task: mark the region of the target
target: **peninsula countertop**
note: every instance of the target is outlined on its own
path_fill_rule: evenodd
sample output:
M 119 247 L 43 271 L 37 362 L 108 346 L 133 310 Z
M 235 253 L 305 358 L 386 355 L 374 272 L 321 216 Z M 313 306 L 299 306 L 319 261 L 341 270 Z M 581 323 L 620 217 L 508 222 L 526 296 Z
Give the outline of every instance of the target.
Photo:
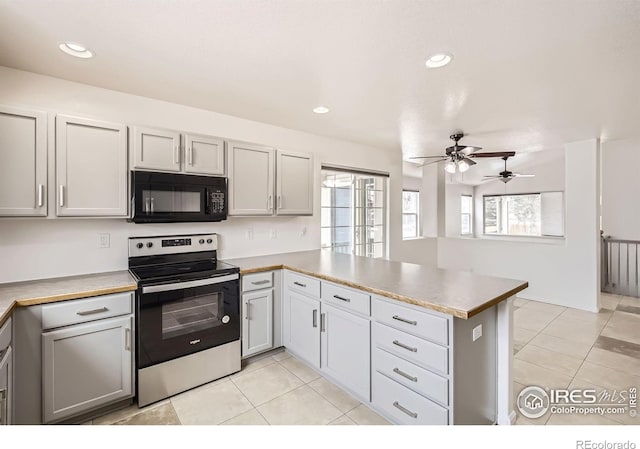
M 518 293 L 528 287 L 528 282 L 474 274 L 469 272 L 441 269 L 415 264 L 341 254 L 326 250 L 311 250 L 262 256 L 232 259 L 224 261 L 240 268 L 242 274 L 282 269 L 286 269 L 369 292 L 455 316 L 463 319 L 467 319 Z
M 88 297 L 136 290 L 137 286 L 136 282 L 127 270 L 110 272 L 28 281 L 0 284 L 0 325 L 9 317 L 13 309 L 17 306 L 27 306 Z

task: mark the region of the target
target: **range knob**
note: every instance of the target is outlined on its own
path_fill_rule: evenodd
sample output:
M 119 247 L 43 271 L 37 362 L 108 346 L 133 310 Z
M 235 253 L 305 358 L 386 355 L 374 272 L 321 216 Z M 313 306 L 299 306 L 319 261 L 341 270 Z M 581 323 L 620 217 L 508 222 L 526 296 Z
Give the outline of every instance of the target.
M 210 238 L 208 240 L 207 238 L 207 243 L 210 244 L 214 241 Z
M 200 244 L 204 244 L 205 242 L 205 240 L 204 239 L 200 239 L 199 242 Z
M 154 245 L 153 244 L 152 242 L 148 242 L 146 246 L 149 248 L 150 248 Z
M 142 249 L 144 245 L 142 244 L 144 243 L 139 242 L 141 243 L 137 243 L 136 247 L 139 249 Z

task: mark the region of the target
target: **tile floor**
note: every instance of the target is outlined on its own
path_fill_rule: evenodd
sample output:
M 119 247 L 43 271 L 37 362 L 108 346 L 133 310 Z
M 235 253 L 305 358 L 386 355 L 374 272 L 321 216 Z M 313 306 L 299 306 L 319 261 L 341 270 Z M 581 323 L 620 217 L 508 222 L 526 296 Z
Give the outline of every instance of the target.
M 370 425 L 389 424 L 386 420 L 285 352 L 279 352 L 250 362 L 238 373 L 141 409 L 135 405 L 93 420 L 91 424 L 127 424 L 132 425 L 155 424 L 257 425 L 298 424 Z M 517 298 L 514 304 L 514 393 L 516 397 L 524 386 L 535 385 L 543 387 L 613 389 L 622 390 L 633 386 L 640 387 L 640 299 L 606 294 L 601 294 L 603 309 L 598 314 Z M 640 419 L 624 415 L 551 415 L 532 420 L 519 415 L 516 424 L 640 424 Z
M 598 314 L 516 298 L 514 305 L 514 377 L 515 385 L 514 392 L 516 396 L 525 386 L 534 385 L 552 388 L 593 388 L 598 394 L 605 389 L 610 392 L 626 390 L 630 387 L 640 387 L 640 299 L 601 293 L 602 310 Z M 546 413 L 543 417 L 533 420 L 518 415 L 517 424 L 640 424 L 640 418 L 623 415 L 563 415 Z

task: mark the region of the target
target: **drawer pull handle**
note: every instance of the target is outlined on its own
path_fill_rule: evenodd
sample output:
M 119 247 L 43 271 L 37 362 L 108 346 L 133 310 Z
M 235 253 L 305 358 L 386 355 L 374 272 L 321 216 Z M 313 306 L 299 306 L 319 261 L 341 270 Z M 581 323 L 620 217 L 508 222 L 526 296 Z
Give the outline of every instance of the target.
M 264 280 L 256 281 L 252 281 L 251 284 L 256 285 L 263 285 L 271 282 L 267 279 Z
M 410 380 L 413 382 L 417 382 L 417 377 L 412 376 L 404 372 L 397 368 L 394 368 L 393 371 L 394 372 L 397 374 Z
M 411 347 L 402 343 L 397 340 L 395 340 L 394 339 L 393 344 L 402 348 L 408 350 L 412 352 L 417 352 L 417 348 L 413 347 Z
M 77 315 L 81 316 L 85 316 L 95 314 L 107 312 L 109 309 L 106 307 L 102 307 L 102 308 L 85 311 L 77 312 Z
M 395 320 L 399 321 L 412 325 L 417 325 L 417 321 L 409 320 L 401 317 L 397 315 L 394 315 L 392 318 Z
M 413 418 L 417 418 L 418 414 L 409 410 L 398 403 L 400 402 L 395 401 L 393 404 L 393 406 L 400 410 L 404 413 Z
M 334 295 L 332 296 L 336 299 L 338 299 L 342 301 L 349 302 L 351 301 L 350 298 L 346 298 L 338 295 Z
M 189 342 L 190 345 L 194 345 L 199 343 L 202 341 L 199 339 L 195 339 L 197 340 L 193 340 Z
M 306 284 L 301 283 L 296 281 L 294 281 L 293 284 L 301 287 L 306 288 Z

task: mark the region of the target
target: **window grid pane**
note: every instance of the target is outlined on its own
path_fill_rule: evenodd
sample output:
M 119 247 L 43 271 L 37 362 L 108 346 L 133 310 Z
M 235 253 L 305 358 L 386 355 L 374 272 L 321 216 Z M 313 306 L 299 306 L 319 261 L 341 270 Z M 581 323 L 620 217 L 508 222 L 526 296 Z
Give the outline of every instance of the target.
M 402 216 L 403 222 L 402 235 L 403 239 L 418 237 L 419 231 L 419 192 L 415 191 L 403 190 L 402 195 L 402 210 L 403 214 Z
M 336 252 L 360 255 L 371 257 L 384 257 L 385 235 L 386 206 L 385 202 L 386 178 L 373 175 L 365 175 L 356 173 L 334 172 L 330 170 L 322 170 L 321 215 L 321 248 L 331 248 Z
M 473 197 L 469 195 L 461 195 L 461 235 L 467 235 L 472 234 L 473 230 L 473 213 Z
M 543 235 L 544 222 L 562 223 L 564 219 L 564 212 L 562 207 L 556 207 L 550 215 L 547 211 L 543 215 L 542 206 L 542 193 L 526 194 L 503 195 L 487 196 L 483 197 L 484 223 L 484 234 L 501 235 L 537 236 Z

